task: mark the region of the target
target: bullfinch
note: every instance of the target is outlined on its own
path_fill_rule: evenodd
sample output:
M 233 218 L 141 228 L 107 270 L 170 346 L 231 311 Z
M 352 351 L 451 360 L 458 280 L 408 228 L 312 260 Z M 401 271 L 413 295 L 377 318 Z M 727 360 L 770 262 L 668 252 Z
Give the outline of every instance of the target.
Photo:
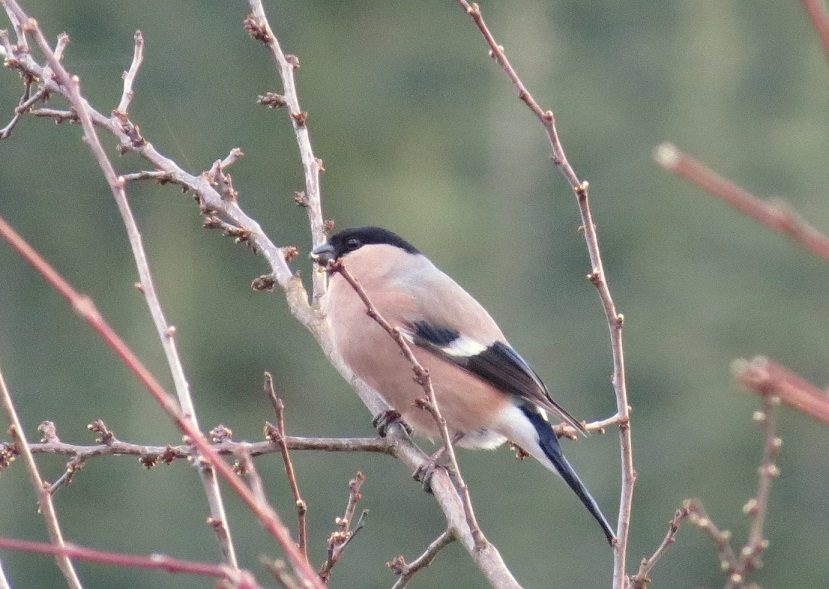
M 380 314 L 410 342 L 415 357 L 429 371 L 439 408 L 458 446 L 491 449 L 509 441 L 562 477 L 601 527 L 612 546 L 616 534 L 596 502 L 564 456 L 559 441 L 548 420 L 548 412 L 584 433 L 586 428 L 552 399 L 540 378 L 508 342 L 498 325 L 476 300 L 407 241 L 385 229 L 370 226 L 342 230 L 312 250 L 311 259 L 323 266 L 340 259 L 348 271 L 357 279 Z M 431 438 L 441 436 L 432 415 L 414 405 L 425 393 L 413 377 L 411 365 L 387 334 L 366 312 L 366 307 L 349 283 L 336 271 L 331 275 L 323 305 L 329 319 L 337 351 L 355 374 L 372 386 L 415 432 Z

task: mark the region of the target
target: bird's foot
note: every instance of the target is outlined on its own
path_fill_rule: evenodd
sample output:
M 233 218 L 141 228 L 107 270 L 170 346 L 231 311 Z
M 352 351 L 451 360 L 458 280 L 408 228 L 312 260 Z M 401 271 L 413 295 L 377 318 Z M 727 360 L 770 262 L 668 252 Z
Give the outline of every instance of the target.
M 444 444 L 440 449 L 427 459 L 426 463 L 420 466 L 412 475 L 415 480 L 421 483 L 425 492 L 433 495 L 431 480 L 435 472 L 439 468 L 446 468 L 437 463 L 447 452 L 447 448 Z M 464 435 L 459 432 L 453 435 L 451 442 L 454 446 Z
M 442 468 L 446 468 L 436 463 L 438 462 L 432 458 L 428 458 L 427 462 L 418 467 L 416 471 L 412 474 L 413 479 L 421 483 L 424 491 L 429 494 L 433 494 L 433 491 L 431 483 L 433 477 L 437 469 Z
M 379 436 L 385 438 L 387 435 L 390 427 L 397 423 L 401 425 L 408 435 L 412 435 L 412 428 L 402 420 L 402 416 L 399 412 L 393 409 L 390 410 L 384 411 L 373 418 L 372 425 L 377 429 Z

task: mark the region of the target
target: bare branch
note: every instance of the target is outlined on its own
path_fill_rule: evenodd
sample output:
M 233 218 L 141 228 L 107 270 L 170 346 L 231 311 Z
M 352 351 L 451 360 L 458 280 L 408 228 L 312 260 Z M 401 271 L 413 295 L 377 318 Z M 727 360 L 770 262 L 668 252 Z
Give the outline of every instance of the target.
M 740 552 L 740 567 L 738 572 L 744 581 L 750 572 L 762 566 L 760 557 L 770 543 L 764 536 L 764 529 L 768 508 L 768 503 L 772 481 L 779 475 L 779 469 L 776 464 L 776 459 L 782 446 L 782 440 L 776 436 L 774 416 L 774 405 L 779 402 L 776 397 L 768 394 L 763 396 L 763 410 L 755 413 L 755 421 L 762 426 L 764 433 L 764 448 L 762 461 L 758 471 L 758 487 L 756 496 L 748 501 L 744 507 L 744 511 L 753 518 L 747 542 Z
M 126 182 L 149 179 L 155 180 L 162 184 L 172 181 L 172 177 L 168 172 L 157 170 L 143 170 L 138 172 L 125 174 L 120 177 Z
M 0 400 L 11 424 L 9 430 L 15 442 L 17 451 L 24 459 L 30 480 L 37 496 L 39 508 L 44 517 L 52 544 L 59 549 L 66 546 L 48 485 L 43 481 L 26 438 L 25 432 L 17 414 L 3 375 L 0 370 Z M 72 562 L 68 554 L 61 554 L 56 552 L 56 561 L 58 566 L 71 589 L 82 589 L 82 585 Z
M 216 564 L 182 560 L 159 554 L 145 556 L 104 551 L 70 544 L 58 545 L 0 537 L 0 549 L 53 555 L 128 568 L 137 568 L 161 570 L 171 573 L 179 573 L 215 577 L 226 580 L 239 589 L 256 589 L 260 587 L 251 573 L 247 571 Z
M 597 289 L 605 314 L 610 335 L 613 363 L 613 375 L 612 380 L 615 393 L 620 430 L 621 474 L 622 483 L 614 553 L 613 584 L 614 589 L 624 589 L 628 539 L 634 486 L 636 477 L 633 462 L 632 436 L 630 430 L 630 409 L 627 396 L 623 339 L 624 316 L 618 312 L 612 297 L 604 269 L 597 234 L 588 200 L 589 184 L 578 177 L 568 160 L 556 128 L 555 116 L 552 110 L 543 110 L 528 90 L 506 56 L 503 46 L 499 45 L 484 20 L 479 6 L 466 0 L 456 0 L 471 18 L 480 31 L 490 49 L 490 56 L 495 59 L 518 91 L 518 95 L 546 130 L 552 150 L 552 161 L 563 175 L 577 198 L 582 222 L 582 227 L 592 268 L 587 277 Z
M 294 71 L 300 67 L 297 56 L 285 54 L 267 19 L 261 0 L 247 0 L 252 12 L 245 21 L 245 27 L 252 37 L 266 44 L 271 52 L 282 82 L 284 103 L 288 110 L 302 161 L 305 179 L 305 192 L 307 199 L 306 209 L 310 225 L 313 247 L 325 241 L 325 224 L 322 213 L 320 182 L 320 172 L 324 170 L 321 160 L 315 156 L 311 145 L 307 122 L 307 113 L 301 109 L 294 77 Z M 318 301 L 325 288 L 325 274 L 314 273 L 312 280 L 314 301 Z
M 138 458 L 142 465 L 149 467 L 155 466 L 160 462 L 168 464 L 176 460 L 186 460 L 192 457 L 192 449 L 189 445 L 165 446 L 151 446 L 130 443 L 116 440 L 110 444 L 88 445 L 77 445 L 54 440 L 39 443 L 33 443 L 29 445 L 34 454 L 54 454 L 75 457 L 81 462 L 100 456 L 133 456 Z M 289 450 L 310 450 L 330 452 L 370 452 L 392 455 L 394 449 L 392 443 L 383 438 L 309 438 L 288 436 L 284 439 Z M 270 441 L 252 443 L 248 442 L 227 440 L 211 445 L 219 455 L 239 457 L 245 450 L 253 457 L 281 452 L 280 447 Z
M 740 383 L 758 393 L 765 396 L 770 394 L 776 396 L 783 403 L 829 426 L 829 394 L 816 387 L 804 379 L 773 361 L 762 356 L 758 356 L 749 362 L 744 360 L 735 362 L 732 369 Z
M 134 37 L 135 42 L 133 59 L 131 64 L 129 70 L 124 72 L 123 77 L 124 81 L 121 99 L 116 110 L 120 113 L 126 115 L 128 111 L 130 103 L 134 95 L 133 85 L 139 69 L 143 61 L 144 38 L 141 30 L 136 30 Z
M 292 573 L 290 569 L 282 559 L 272 559 L 263 555 L 260 558 L 260 562 L 265 568 L 269 570 L 276 580 L 286 589 L 305 589 L 304 585 Z
M 661 167 L 670 172 L 674 173 L 695 184 L 710 194 L 719 198 L 742 213 L 772 229 L 788 235 L 814 254 L 829 260 L 829 239 L 804 221 L 782 201 L 765 202 L 711 170 L 706 165 L 683 152 L 670 143 L 662 143 L 654 152 L 654 158 Z
M 283 549 L 298 572 L 314 589 L 323 589 L 321 581 L 301 555 L 290 537 L 290 533 L 275 511 L 269 505 L 261 505 L 248 487 L 228 464 L 224 462 L 205 437 L 181 410 L 173 399 L 102 317 L 89 297 L 80 294 L 64 279 L 0 217 L 0 235 L 64 297 L 68 300 L 75 311 L 94 329 L 133 372 L 177 426 L 190 440 L 207 463 L 227 480 L 230 485 L 248 506 Z M 5 0 L 8 4 L 13 0 Z
M 638 572 L 630 578 L 630 589 L 645 589 L 650 582 L 649 574 L 658 561 L 660 560 L 667 550 L 675 542 L 678 529 L 685 519 L 689 517 L 691 510 L 691 501 L 686 501 L 681 508 L 677 510 L 669 523 L 669 529 L 664 539 L 652 556 L 642 559 Z
M 700 503 L 696 501 L 688 501 L 689 512 L 688 521 L 695 526 L 699 528 L 709 536 L 717 548 L 720 558 L 721 569 L 727 572 L 735 570 L 738 565 L 738 559 L 732 547 L 731 542 L 732 535 L 730 531 L 726 530 L 721 530 L 712 520 L 706 511 Z
M 239 461 L 236 467 L 238 474 L 245 477 L 249 482 L 251 489 L 259 502 L 265 506 L 268 502 L 267 497 L 262 480 L 257 470 L 247 447 L 242 447 L 240 454 Z
M 52 50 L 37 23 L 26 15 L 14 0 L 8 0 L 7 7 L 22 21 L 26 21 L 53 74 L 53 78 L 69 101 L 83 128 L 84 137 L 112 191 L 124 223 L 140 279 L 141 291 L 144 295 L 168 362 L 173 378 L 177 395 L 184 417 L 190 421 L 195 429 L 199 429 L 187 378 L 184 373 L 171 327 L 165 317 L 157 294 L 139 229 L 126 195 L 125 179 L 117 174 L 100 141 L 93 123 L 92 110 L 80 91 L 80 79 L 76 76 L 70 75 L 60 62 L 62 52 L 69 38 L 61 35 L 56 52 Z M 219 485 L 215 474 L 212 470 L 199 468 L 199 475 L 206 493 L 214 528 L 223 525 L 225 529 L 217 533 L 221 550 L 231 566 L 238 566 Z M 132 83 L 141 63 L 143 52 L 143 37 L 139 31 L 135 36 L 135 48 L 133 62 L 125 77 L 124 93 L 118 111 L 112 117 L 123 122 L 132 94 Z M 195 459 L 194 464 L 198 466 L 202 463 Z
M 412 578 L 417 572 L 430 565 L 439 552 L 456 539 L 451 530 L 446 530 L 434 541 L 427 547 L 426 551 L 410 563 L 406 563 L 403 557 L 399 556 L 386 565 L 400 577 L 391 589 L 404 589 Z
M 349 496 L 343 516 L 336 519 L 337 529 L 329 536 L 327 558 L 320 569 L 319 576 L 327 584 L 334 566 L 340 561 L 346 547 L 358 532 L 362 529 L 367 510 L 363 512 L 352 529 L 352 525 L 357 505 L 362 498 L 361 489 L 362 485 L 365 481 L 365 477 L 359 470 L 349 484 Z
M 49 92 L 42 88 L 33 94 L 31 94 L 31 84 L 27 80 L 24 84 L 24 92 L 20 100 L 18 105 L 15 109 L 15 114 L 9 123 L 2 129 L 0 129 L 0 139 L 5 139 L 9 137 L 14 129 L 22 118 L 24 114 L 31 111 L 32 107 L 38 102 L 48 99 Z
M 284 421 L 284 402 L 275 394 L 272 375 L 268 372 L 264 373 L 264 389 L 274 408 L 277 423 L 275 428 L 271 427 L 266 428 L 268 439 L 279 446 L 288 480 L 295 502 L 298 514 L 298 520 L 299 550 L 308 561 L 307 542 L 307 527 L 306 520 L 307 506 L 300 493 L 297 479 L 286 441 L 286 433 Z

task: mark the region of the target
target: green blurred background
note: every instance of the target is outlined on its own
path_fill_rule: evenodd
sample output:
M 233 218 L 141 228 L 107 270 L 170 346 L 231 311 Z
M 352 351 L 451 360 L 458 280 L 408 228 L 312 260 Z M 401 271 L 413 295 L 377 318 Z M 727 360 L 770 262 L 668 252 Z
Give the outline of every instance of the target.
M 829 379 L 828 264 L 658 168 L 650 159 L 654 145 L 669 139 L 762 197 L 783 197 L 815 225 L 828 231 L 829 65 L 800 3 L 764 1 L 604 2 L 483 2 L 484 13 L 517 69 L 543 106 L 554 109 L 569 158 L 590 189 L 612 293 L 626 318 L 625 341 L 637 471 L 629 568 L 653 551 L 665 533 L 667 521 L 685 497 L 698 497 L 741 546 L 749 521 L 740 508 L 754 492 L 763 438 L 750 417 L 761 403 L 735 386 L 728 367 L 734 358 L 766 353 L 822 387 Z M 266 7 L 283 47 L 301 58 L 298 83 L 315 150 L 325 162 L 323 189 L 326 216 L 342 226 L 371 223 L 390 227 L 413 242 L 486 305 L 563 406 L 581 418 L 601 418 L 614 413 L 607 328 L 595 291 L 584 275 L 590 270 L 574 197 L 549 161 L 546 137 L 488 54 L 474 24 L 452 0 L 408 2 L 270 1 Z M 65 61 L 94 107 L 105 113 L 117 105 L 137 28 L 146 36 L 145 63 L 138 77 L 131 115 L 150 142 L 195 174 L 239 146 L 248 154 L 231 169 L 241 203 L 277 243 L 301 248 L 294 267 L 309 277 L 307 222 L 291 195 L 303 187 L 299 157 L 286 115 L 256 106 L 256 95 L 281 88 L 268 53 L 242 30 L 246 2 L 26 0 L 25 6 L 52 38 L 64 30 L 72 37 Z M 239 439 L 257 440 L 272 410 L 261 392 L 262 371 L 270 370 L 287 405 L 288 429 L 298 435 L 371 436 L 370 415 L 291 316 L 281 295 L 252 292 L 250 280 L 267 271 L 262 259 L 205 229 L 192 200 L 174 188 L 145 183 L 128 187 L 167 316 L 178 329 L 178 342 L 204 428 L 224 422 Z M 0 212 L 80 290 L 92 296 L 106 318 L 167 385 L 171 381 L 143 299 L 133 288 L 136 271 L 113 199 L 76 127 L 27 117 L 0 147 Z M 42 419 L 54 420 L 64 441 L 91 443 L 86 424 L 100 417 L 125 441 L 176 444 L 181 437 L 135 379 L 59 297 L 7 246 L 0 243 L 0 363 L 31 439 Z M 484 529 L 525 587 L 609 587 L 612 556 L 597 527 L 562 483 L 533 461 L 518 462 L 505 448 L 493 453 L 462 451 L 460 457 Z M 186 463 L 144 471 L 133 458 L 92 460 L 56 498 L 67 539 L 91 547 L 205 560 L 218 559 L 201 485 Z M 333 574 L 331 587 L 389 587 L 395 579 L 383 564 L 400 553 L 412 559 L 444 528 L 440 511 L 401 464 L 383 456 L 295 453 L 299 481 L 308 504 L 312 554 L 319 563 L 355 470 L 366 473 L 363 505 L 370 520 Z M 772 489 L 765 566 L 755 577 L 765 587 L 825 587 L 829 572 L 829 430 L 790 410 L 780 410 L 781 476 Z M 689 526 L 654 572 L 655 587 L 722 586 L 714 545 Z M 614 433 L 565 444 L 567 455 L 614 520 L 619 488 L 618 439 Z M 22 464 L 0 473 L 0 535 L 43 540 L 47 536 Z M 78 563 L 86 588 L 210 587 L 210 580 Z M 486 583 L 457 544 L 414 580 L 411 587 L 483 587 Z M 244 565 L 260 572 L 257 556 L 279 551 L 229 491 L 230 521 Z M 19 588 L 65 586 L 51 558 L 7 553 L 0 555 L 10 579 Z M 271 498 L 293 526 L 292 502 L 279 457 L 258 461 Z M 22 87 L 13 71 L 0 72 L 0 111 L 5 125 Z M 64 460 L 40 457 L 45 478 L 59 477 Z M 141 162 L 112 152 L 120 171 L 140 170 Z

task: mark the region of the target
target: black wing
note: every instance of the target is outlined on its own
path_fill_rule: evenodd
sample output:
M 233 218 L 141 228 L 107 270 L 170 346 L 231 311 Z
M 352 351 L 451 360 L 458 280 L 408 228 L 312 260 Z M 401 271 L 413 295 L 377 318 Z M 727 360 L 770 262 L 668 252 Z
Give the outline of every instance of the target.
M 585 428 L 571 415 L 551 399 L 545 385 L 524 359 L 507 343 L 498 341 L 485 345 L 462 336 L 458 330 L 418 320 L 411 325 L 411 336 L 416 345 L 428 349 L 442 358 L 465 369 L 500 390 L 529 402 L 538 407 L 554 412 L 578 430 L 585 433 Z

